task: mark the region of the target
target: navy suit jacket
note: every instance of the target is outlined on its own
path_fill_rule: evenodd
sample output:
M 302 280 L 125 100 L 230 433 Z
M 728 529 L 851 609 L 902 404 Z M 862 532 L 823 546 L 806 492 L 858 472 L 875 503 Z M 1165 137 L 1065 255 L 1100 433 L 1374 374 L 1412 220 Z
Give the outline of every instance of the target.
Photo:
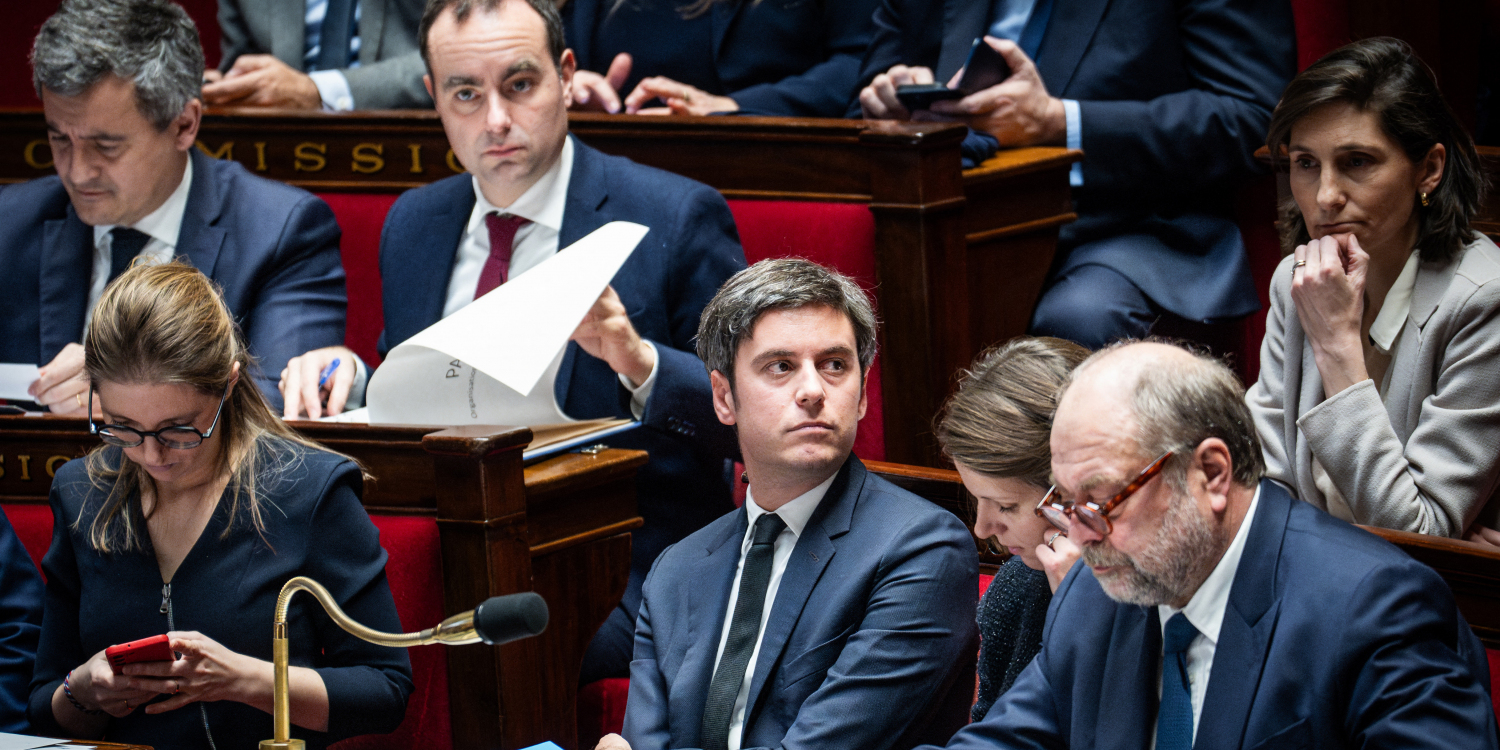
M 1484 649 L 1457 610 L 1448 587 L 1436 573 L 1378 538 L 1291 497 L 1279 484 L 1266 480 L 1229 596 L 1195 739 L 1198 748 L 1323 748 L 1368 747 L 1495 748 L 1495 713 L 1489 697 Z M 955 736 L 948 748 L 1148 748 L 1155 725 L 1162 644 L 1157 608 L 1118 604 L 1107 597 L 1086 565 L 1078 564 L 1062 582 L 1050 607 L 1041 653 L 984 717 Z
M 1082 264 L 1102 264 L 1122 273 L 1162 306 L 1188 319 L 1203 320 L 1249 314 L 1260 307 L 1230 203 L 1244 178 L 1264 171 L 1252 154 L 1263 143 L 1270 114 L 1295 69 L 1295 28 L 1287 0 L 1054 0 L 1035 59 L 1039 75 L 1052 96 L 1079 101 L 1083 152 L 1083 186 L 1074 189 L 1079 220 L 1061 229 L 1058 274 Z M 961 67 L 974 39 L 985 34 L 993 19 L 990 3 L 971 0 L 881 0 L 874 39 L 862 66 L 861 85 L 898 63 L 931 67 L 938 81 L 946 81 Z
M 34 564 L 5 516 L 0 512 L 0 731 L 12 733 L 27 733 L 31 731 L 26 715 L 30 681 L 41 628 L 43 593 L 42 581 Z
M 633 613 L 646 572 L 660 550 L 732 508 L 724 459 L 737 454 L 732 430 L 721 425 L 714 414 L 708 376 L 692 345 L 701 312 L 725 280 L 746 265 L 732 217 L 722 196 L 701 183 L 601 153 L 574 139 L 575 156 L 558 247 L 562 250 L 609 221 L 624 220 L 643 224 L 651 229 L 611 282 L 639 335 L 657 345 L 658 359 L 656 381 L 643 418 L 644 427 L 606 440 L 611 446 L 649 450 L 652 459 L 638 474 L 638 504 L 646 526 L 632 533 L 633 567 L 624 605 Z M 391 208 L 382 234 L 380 262 L 385 329 L 380 340 L 381 354 L 441 319 L 457 248 L 475 202 L 471 176 L 464 173 L 403 194 Z M 569 342 L 555 385 L 556 398 L 566 414 L 579 419 L 631 417 L 630 396 L 608 364 Z
M 963 723 L 973 692 L 977 561 L 971 536 L 958 517 L 867 472 L 861 461 L 850 455 L 801 534 L 782 577 L 761 640 L 747 705 L 742 748 L 813 747 L 871 750 L 945 740 Z M 623 735 L 635 750 L 700 747 L 701 720 L 747 524 L 747 513 L 740 508 L 663 552 L 651 573 L 640 610 Z
M 741 114 L 775 116 L 840 117 L 859 89 L 855 86 L 862 56 L 870 43 L 873 29 L 871 19 L 879 0 L 737 0 L 715 3 L 710 10 L 713 34 L 711 56 L 701 63 L 712 68 L 721 86 L 708 93 L 731 96 L 739 105 Z M 605 52 L 595 60 L 594 35 L 616 0 L 572 0 L 561 8 L 568 46 L 574 50 L 580 69 L 605 73 L 614 56 Z M 680 80 L 687 74 L 670 70 L 634 70 L 620 94 L 622 100 L 642 77 L 660 75 Z M 659 37 L 641 43 L 682 44 L 668 28 Z
M 287 360 L 310 350 L 343 343 L 346 308 L 345 277 L 339 253 L 340 230 L 329 207 L 309 192 L 252 175 L 239 163 L 216 160 L 192 148 L 194 172 L 175 253 L 215 281 L 261 367 L 254 380 L 278 411 L 282 400 L 276 384 Z M 48 364 L 68 343 L 82 343 L 94 254 L 93 228 L 79 220 L 58 177 L 52 176 L 13 186 L 0 193 L 0 303 L 0 362 Z

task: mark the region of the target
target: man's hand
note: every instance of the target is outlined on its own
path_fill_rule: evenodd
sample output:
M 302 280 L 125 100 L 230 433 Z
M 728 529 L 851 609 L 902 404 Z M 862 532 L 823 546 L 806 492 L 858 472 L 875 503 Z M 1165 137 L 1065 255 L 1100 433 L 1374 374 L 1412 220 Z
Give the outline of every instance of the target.
M 354 353 L 346 347 L 336 346 L 311 351 L 290 360 L 282 372 L 278 386 L 284 400 L 284 419 L 298 419 L 305 413 L 310 420 L 320 418 L 325 412 L 323 404 L 326 397 L 326 413 L 332 415 L 342 413 L 355 377 L 356 367 Z M 321 374 L 336 358 L 341 362 L 321 388 L 318 383 Z
M 647 380 L 656 364 L 654 351 L 636 332 L 619 297 L 612 287 L 607 287 L 571 336 L 586 352 L 606 362 L 614 372 L 625 376 L 636 388 Z
M 49 407 L 53 413 L 62 414 L 84 415 L 90 383 L 84 371 L 84 349 L 80 344 L 70 343 L 64 347 L 54 359 L 40 369 L 38 379 L 27 390 L 37 403 Z
M 643 79 L 625 100 L 626 112 L 632 114 L 663 115 L 704 115 L 738 111 L 739 104 L 730 97 L 713 95 L 695 87 L 660 76 Z M 643 104 L 658 98 L 666 103 L 666 107 L 642 108 Z
M 868 119 L 884 119 L 907 120 L 913 115 L 900 102 L 896 95 L 896 86 L 915 84 L 930 84 L 934 82 L 933 72 L 925 67 L 909 67 L 902 65 L 896 65 L 886 72 L 876 76 L 869 85 L 860 92 L 859 99 L 864 117 Z
M 232 68 L 216 81 L 205 84 L 201 90 L 205 103 L 213 105 L 233 104 L 238 105 L 294 108 L 315 110 L 321 108 L 322 102 L 318 89 L 309 76 L 290 67 L 271 55 L 257 54 L 238 57 Z
M 617 734 L 608 734 L 601 738 L 594 750 L 631 750 L 631 747 L 625 739 Z
M 973 129 L 993 134 L 1003 146 L 1062 145 L 1066 143 L 1066 117 L 1062 101 L 1048 94 L 1034 64 L 1014 42 L 986 36 L 983 41 L 1000 54 L 1013 71 L 1011 76 L 1001 83 L 956 101 L 935 102 L 931 109 L 933 113 L 962 119 Z M 960 70 L 948 85 L 956 86 L 964 71 Z
M 579 70 L 574 73 L 570 108 L 577 110 L 600 111 L 614 114 L 620 112 L 622 104 L 618 92 L 628 78 L 632 64 L 632 57 L 627 53 L 621 52 L 615 57 L 605 75 L 601 76 L 593 71 Z

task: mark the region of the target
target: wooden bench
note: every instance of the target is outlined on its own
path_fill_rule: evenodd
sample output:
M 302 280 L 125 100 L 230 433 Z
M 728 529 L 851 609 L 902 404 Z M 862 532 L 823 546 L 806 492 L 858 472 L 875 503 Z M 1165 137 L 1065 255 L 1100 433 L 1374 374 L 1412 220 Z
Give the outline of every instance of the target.
M 567 454 L 523 467 L 521 453 L 531 436 L 527 429 L 469 427 L 448 429 L 312 423 L 295 423 L 307 437 L 359 459 L 375 477 L 363 497 L 390 556 L 387 570 L 404 629 L 419 630 L 495 595 L 536 590 L 549 604 L 552 618 L 544 635 L 504 646 L 422 647 L 411 651 L 417 690 L 409 703 L 406 720 L 396 734 L 347 740 L 345 748 L 516 748 L 551 740 L 573 749 L 578 674 L 586 644 L 622 596 L 629 575 L 630 530 L 641 524 L 635 506 L 634 471 L 647 460 L 644 452 L 607 449 L 594 454 Z M 0 416 L 0 502 L 28 549 L 38 559 L 50 542 L 52 517 L 46 503 L 52 475 L 61 464 L 98 444 L 81 419 Z

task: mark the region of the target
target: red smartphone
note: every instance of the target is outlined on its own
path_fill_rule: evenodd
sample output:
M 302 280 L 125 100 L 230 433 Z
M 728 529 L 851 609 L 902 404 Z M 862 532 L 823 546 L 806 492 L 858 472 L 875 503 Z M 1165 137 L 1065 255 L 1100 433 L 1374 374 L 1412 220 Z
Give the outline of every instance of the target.
M 106 656 L 115 674 L 120 674 L 124 666 L 131 663 L 155 661 L 172 661 L 174 657 L 166 633 L 122 644 L 115 645 L 106 649 Z

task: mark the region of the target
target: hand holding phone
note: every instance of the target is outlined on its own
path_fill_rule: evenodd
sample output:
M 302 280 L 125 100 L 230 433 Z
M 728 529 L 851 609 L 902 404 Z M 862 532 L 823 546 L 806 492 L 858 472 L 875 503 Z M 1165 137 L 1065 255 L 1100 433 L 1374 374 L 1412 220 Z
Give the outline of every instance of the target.
M 105 654 L 114 673 L 121 674 L 124 666 L 132 663 L 156 661 L 171 661 L 175 659 L 167 634 L 162 634 L 122 644 L 115 645 L 106 649 Z
M 937 101 L 960 99 L 999 84 L 1011 76 L 1012 70 L 1001 55 L 981 38 L 975 39 L 963 69 L 963 74 L 956 87 L 951 89 L 937 83 L 901 85 L 896 88 L 897 98 L 909 112 L 928 109 Z

